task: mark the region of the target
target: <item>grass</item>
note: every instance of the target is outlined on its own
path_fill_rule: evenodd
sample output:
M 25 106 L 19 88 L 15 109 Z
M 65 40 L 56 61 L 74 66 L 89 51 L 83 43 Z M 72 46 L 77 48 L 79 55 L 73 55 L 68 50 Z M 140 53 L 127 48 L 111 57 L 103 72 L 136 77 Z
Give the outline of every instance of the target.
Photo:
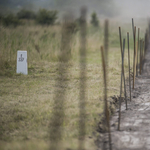
M 59 76 L 58 73 L 58 54 L 61 44 L 61 27 L 59 26 L 43 27 L 30 25 L 32 26 L 20 26 L 14 29 L 0 27 L 0 56 L 1 58 L 0 73 L 0 145 L 2 150 L 6 150 L 11 149 L 15 150 L 24 149 L 48 149 L 50 144 L 49 139 L 49 124 L 52 114 L 52 110 L 54 106 L 54 100 L 55 90 L 60 89 L 55 83 Z M 103 77 L 101 63 L 100 45 L 103 45 L 103 27 L 100 31 L 94 32 L 91 27 L 88 27 L 87 42 L 87 76 L 86 97 L 87 95 L 86 104 L 86 132 L 85 149 L 88 150 L 95 149 L 95 145 L 94 142 L 97 134 L 96 129 L 97 125 L 101 118 L 100 115 L 103 111 Z M 66 81 L 67 84 L 66 89 L 66 99 L 64 103 L 65 117 L 62 128 L 63 130 L 63 136 L 62 140 L 63 144 L 63 148 L 77 149 L 78 141 L 78 133 L 79 105 L 79 82 L 80 78 L 79 74 L 80 70 L 79 61 L 79 48 L 80 44 L 79 39 L 79 33 L 76 33 L 73 38 L 72 49 L 72 58 L 69 63 L 64 63 L 64 66 L 68 69 Z M 120 53 L 118 32 L 115 25 L 111 24 L 110 31 L 109 60 L 109 71 L 108 92 L 108 96 L 119 95 L 121 64 L 121 58 Z M 29 75 L 16 74 L 15 71 L 17 50 L 27 50 L 28 56 Z M 126 48 L 125 57 L 125 62 L 126 76 L 127 74 L 127 50 Z

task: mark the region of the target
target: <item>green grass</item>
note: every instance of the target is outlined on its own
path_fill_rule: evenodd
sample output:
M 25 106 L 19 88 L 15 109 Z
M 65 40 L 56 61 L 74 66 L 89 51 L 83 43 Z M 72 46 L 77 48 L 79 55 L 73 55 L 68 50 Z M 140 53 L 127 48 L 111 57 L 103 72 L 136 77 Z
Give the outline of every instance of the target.
M 1 58 L 0 73 L 0 145 L 3 150 L 11 149 L 15 150 L 24 149 L 48 149 L 50 144 L 49 139 L 49 124 L 53 111 L 55 90 L 60 89 L 55 84 L 59 77 L 58 72 L 58 55 L 61 43 L 61 27 L 59 26 L 44 27 L 38 26 L 21 26 L 13 29 L 0 27 L 0 56 Z M 100 46 L 103 45 L 103 28 L 101 27 L 100 31 L 96 32 L 89 28 L 87 36 L 87 72 L 86 101 L 86 132 L 85 149 L 90 150 L 95 148 L 94 141 L 97 133 L 95 131 L 97 124 L 101 119 L 99 115 L 103 112 L 103 78 L 101 62 Z M 68 148 L 77 149 L 78 141 L 78 133 L 79 105 L 79 83 L 80 79 L 79 48 L 80 48 L 79 33 L 76 33 L 73 38 L 72 47 L 72 58 L 69 63 L 64 63 L 64 67 L 68 69 L 66 83 L 68 84 L 66 87 L 66 99 L 64 103 L 65 117 L 62 128 L 63 128 L 63 136 L 62 140 L 64 149 Z M 121 64 L 121 60 L 119 44 L 118 30 L 115 24 L 111 24 L 110 31 L 109 60 L 109 65 L 108 96 L 119 95 Z M 28 58 L 29 74 L 27 76 L 15 73 L 17 50 L 28 50 Z M 126 76 L 128 67 L 127 62 L 127 48 L 125 54 L 125 62 Z M 130 59 L 134 58 L 132 54 Z M 131 54 L 133 53 L 131 48 Z

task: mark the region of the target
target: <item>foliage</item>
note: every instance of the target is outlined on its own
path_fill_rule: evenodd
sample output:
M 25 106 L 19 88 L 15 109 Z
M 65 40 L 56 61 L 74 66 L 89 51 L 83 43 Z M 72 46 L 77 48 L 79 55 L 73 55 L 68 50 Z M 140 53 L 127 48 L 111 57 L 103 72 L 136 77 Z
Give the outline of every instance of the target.
M 0 16 L 0 24 L 1 22 L 3 17 L 1 13 Z
M 47 132 L 49 129 L 50 120 L 54 106 L 53 100 L 55 89 L 59 91 L 61 87 L 66 93 L 66 100 L 64 104 L 65 116 L 62 128 L 64 132 L 62 136 L 65 148 L 65 149 L 77 149 L 78 142 L 77 137 L 78 139 L 79 102 L 79 84 L 81 79 L 80 74 L 79 56 L 80 44 L 80 34 L 74 34 L 73 41 L 71 44 L 71 52 L 72 58 L 70 62 L 66 64 L 61 62 L 65 69 L 65 79 L 68 85 L 61 84 L 56 86 L 55 81 L 61 76 L 57 74 L 60 63 L 58 63 L 58 58 L 61 46 L 61 35 L 62 31 L 61 26 L 51 26 L 47 28 L 46 26 L 33 25 L 29 26 L 20 26 L 16 28 L 4 28 L 0 26 L 0 39 L 1 43 L 0 56 L 0 66 L 3 57 L 4 62 L 3 63 L 4 71 L 0 69 L 0 99 L 1 97 L 0 105 L 2 106 L 0 110 L 0 128 L 1 126 L 0 134 L 0 138 L 3 138 L 3 145 L 1 149 L 29 149 L 44 150 L 43 145 L 47 146 L 45 150 L 49 148 L 49 135 Z M 87 150 L 97 148 L 89 148 L 89 143 L 95 139 L 93 132 L 96 130 L 97 125 L 101 118 L 99 115 L 103 110 L 103 102 L 101 97 L 103 96 L 103 84 L 101 67 L 101 60 L 99 46 L 103 44 L 103 35 L 100 31 L 96 32 L 88 32 L 91 28 L 87 25 L 87 46 L 86 44 L 87 52 L 87 93 L 88 97 L 86 103 L 87 117 L 86 126 L 86 137 L 90 136 L 94 138 L 87 138 L 85 139 Z M 111 26 L 109 41 L 111 50 L 109 52 L 109 80 L 110 78 L 108 96 L 117 95 L 119 94 L 119 88 L 121 67 L 120 66 L 121 62 L 120 51 L 118 36 L 118 28 L 116 28 L 116 23 L 112 23 Z M 16 68 L 16 55 L 18 49 L 24 49 L 28 51 L 28 58 L 29 74 L 28 76 L 15 74 Z M 128 57 L 125 54 L 125 69 L 127 70 Z M 123 27 L 131 32 L 131 25 L 125 25 Z M 133 39 L 130 37 L 130 45 L 132 46 Z M 74 29 L 73 25 L 69 25 L 68 28 Z M 133 53 L 133 48 L 131 48 L 131 54 Z M 31 145 L 35 143 L 35 148 Z M 133 60 L 130 65 L 133 66 Z M 133 59 L 133 54 L 130 58 Z M 103 26 L 101 30 L 103 32 Z M 32 139 L 36 139 L 33 142 Z M 44 140 L 45 144 L 43 144 Z M 12 106 L 13 101 L 13 108 Z
M 77 33 L 79 30 L 79 25 L 77 21 L 76 20 L 68 24 L 69 31 L 73 33 Z
M 57 18 L 57 11 L 51 11 L 44 9 L 40 9 L 37 15 L 36 19 L 37 23 L 41 24 L 42 25 L 53 25 L 55 22 Z
M 99 25 L 99 21 L 97 17 L 97 15 L 94 11 L 91 15 L 91 24 L 96 27 L 100 26 Z
M 21 23 L 17 17 L 12 14 L 8 14 L 8 15 L 2 18 L 2 24 L 7 27 L 7 26 L 11 26 L 15 27 L 21 24 Z
M 18 20 L 19 19 L 35 19 L 36 17 L 35 13 L 32 11 L 24 9 L 23 9 L 21 10 L 17 13 Z

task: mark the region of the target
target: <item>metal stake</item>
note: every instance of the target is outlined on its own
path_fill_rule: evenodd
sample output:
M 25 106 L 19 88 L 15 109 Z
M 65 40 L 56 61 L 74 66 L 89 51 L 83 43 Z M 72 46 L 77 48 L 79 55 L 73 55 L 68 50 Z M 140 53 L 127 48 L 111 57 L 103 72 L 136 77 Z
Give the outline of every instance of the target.
M 129 84 L 130 98 L 130 102 L 131 100 L 131 85 L 130 72 L 130 56 L 129 43 L 129 33 L 127 33 L 128 45 L 128 59 L 129 73 Z
M 118 130 L 120 130 L 120 126 L 121 114 L 121 101 L 122 87 L 122 77 L 124 76 L 121 75 L 121 79 L 120 92 L 119 106 L 119 112 L 118 125 Z M 121 53 L 122 59 L 122 69 L 121 74 L 123 73 L 124 57 L 124 53 L 125 45 L 125 38 L 123 41 L 123 52 Z M 127 108 L 127 100 L 126 102 L 126 110 Z
M 119 27 L 119 39 L 120 39 L 121 59 L 122 59 L 122 52 L 123 50 L 122 50 L 122 35 L 121 35 L 121 27 Z M 124 79 L 123 72 L 124 69 L 122 68 L 122 72 L 121 72 L 121 79 L 122 79 L 122 75 Z M 122 94 L 122 89 L 121 89 L 121 94 Z M 122 81 L 121 81 L 121 84 L 122 84 Z M 121 85 L 121 88 L 122 88 L 122 85 Z
M 122 53 L 123 65 L 123 70 L 124 84 L 124 92 L 126 104 L 126 111 L 127 109 L 127 103 L 126 90 L 126 85 L 125 78 L 124 65 L 124 59 L 125 45 L 125 38 L 123 41 L 123 53 L 122 51 L 123 55 Z
M 137 51 L 137 59 L 136 72 L 136 76 L 138 76 L 138 74 L 139 62 L 138 63 L 139 58 L 138 54 L 139 50 L 139 40 L 140 28 L 138 28 L 138 38 Z
M 134 29 L 134 52 L 133 65 L 133 88 L 134 90 L 135 77 L 135 62 L 136 48 L 136 26 Z
M 142 40 L 140 38 L 140 74 L 141 76 L 142 64 Z
M 105 88 L 104 89 L 104 96 L 105 110 L 105 114 L 107 125 L 109 137 L 109 149 L 112 150 L 111 139 L 110 123 L 109 120 L 109 112 L 107 102 L 107 82 L 106 67 L 106 60 L 105 62 L 106 58 L 105 60 L 106 57 L 104 55 L 103 46 L 101 46 L 101 52 L 102 60 L 103 70 L 104 84 Z

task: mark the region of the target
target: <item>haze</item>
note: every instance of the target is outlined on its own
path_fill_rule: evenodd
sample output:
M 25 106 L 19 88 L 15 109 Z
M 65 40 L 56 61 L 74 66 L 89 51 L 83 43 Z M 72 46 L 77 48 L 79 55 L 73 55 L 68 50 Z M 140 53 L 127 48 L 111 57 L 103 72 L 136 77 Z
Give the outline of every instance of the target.
M 71 10 L 76 16 L 79 15 L 79 10 L 81 6 L 86 5 L 88 7 L 88 11 L 89 15 L 88 16 L 94 11 L 98 14 L 99 18 L 109 18 L 127 20 L 132 18 L 139 19 L 144 18 L 148 18 L 150 15 L 149 8 L 150 10 L 150 0 L 29 0 L 23 1 L 25 0 L 0 0 L 0 12 L 7 13 L 12 11 L 16 13 L 18 11 L 23 8 L 28 9 L 30 9 L 36 11 L 40 8 L 53 9 L 57 9 L 60 13 L 58 14 L 62 15 L 66 11 Z
M 120 11 L 120 15 L 119 13 L 118 17 L 121 17 L 125 19 L 130 18 L 134 18 L 139 19 L 144 17 L 145 18 L 146 18 L 150 17 L 150 0 L 114 0 L 115 4 L 116 4 Z

